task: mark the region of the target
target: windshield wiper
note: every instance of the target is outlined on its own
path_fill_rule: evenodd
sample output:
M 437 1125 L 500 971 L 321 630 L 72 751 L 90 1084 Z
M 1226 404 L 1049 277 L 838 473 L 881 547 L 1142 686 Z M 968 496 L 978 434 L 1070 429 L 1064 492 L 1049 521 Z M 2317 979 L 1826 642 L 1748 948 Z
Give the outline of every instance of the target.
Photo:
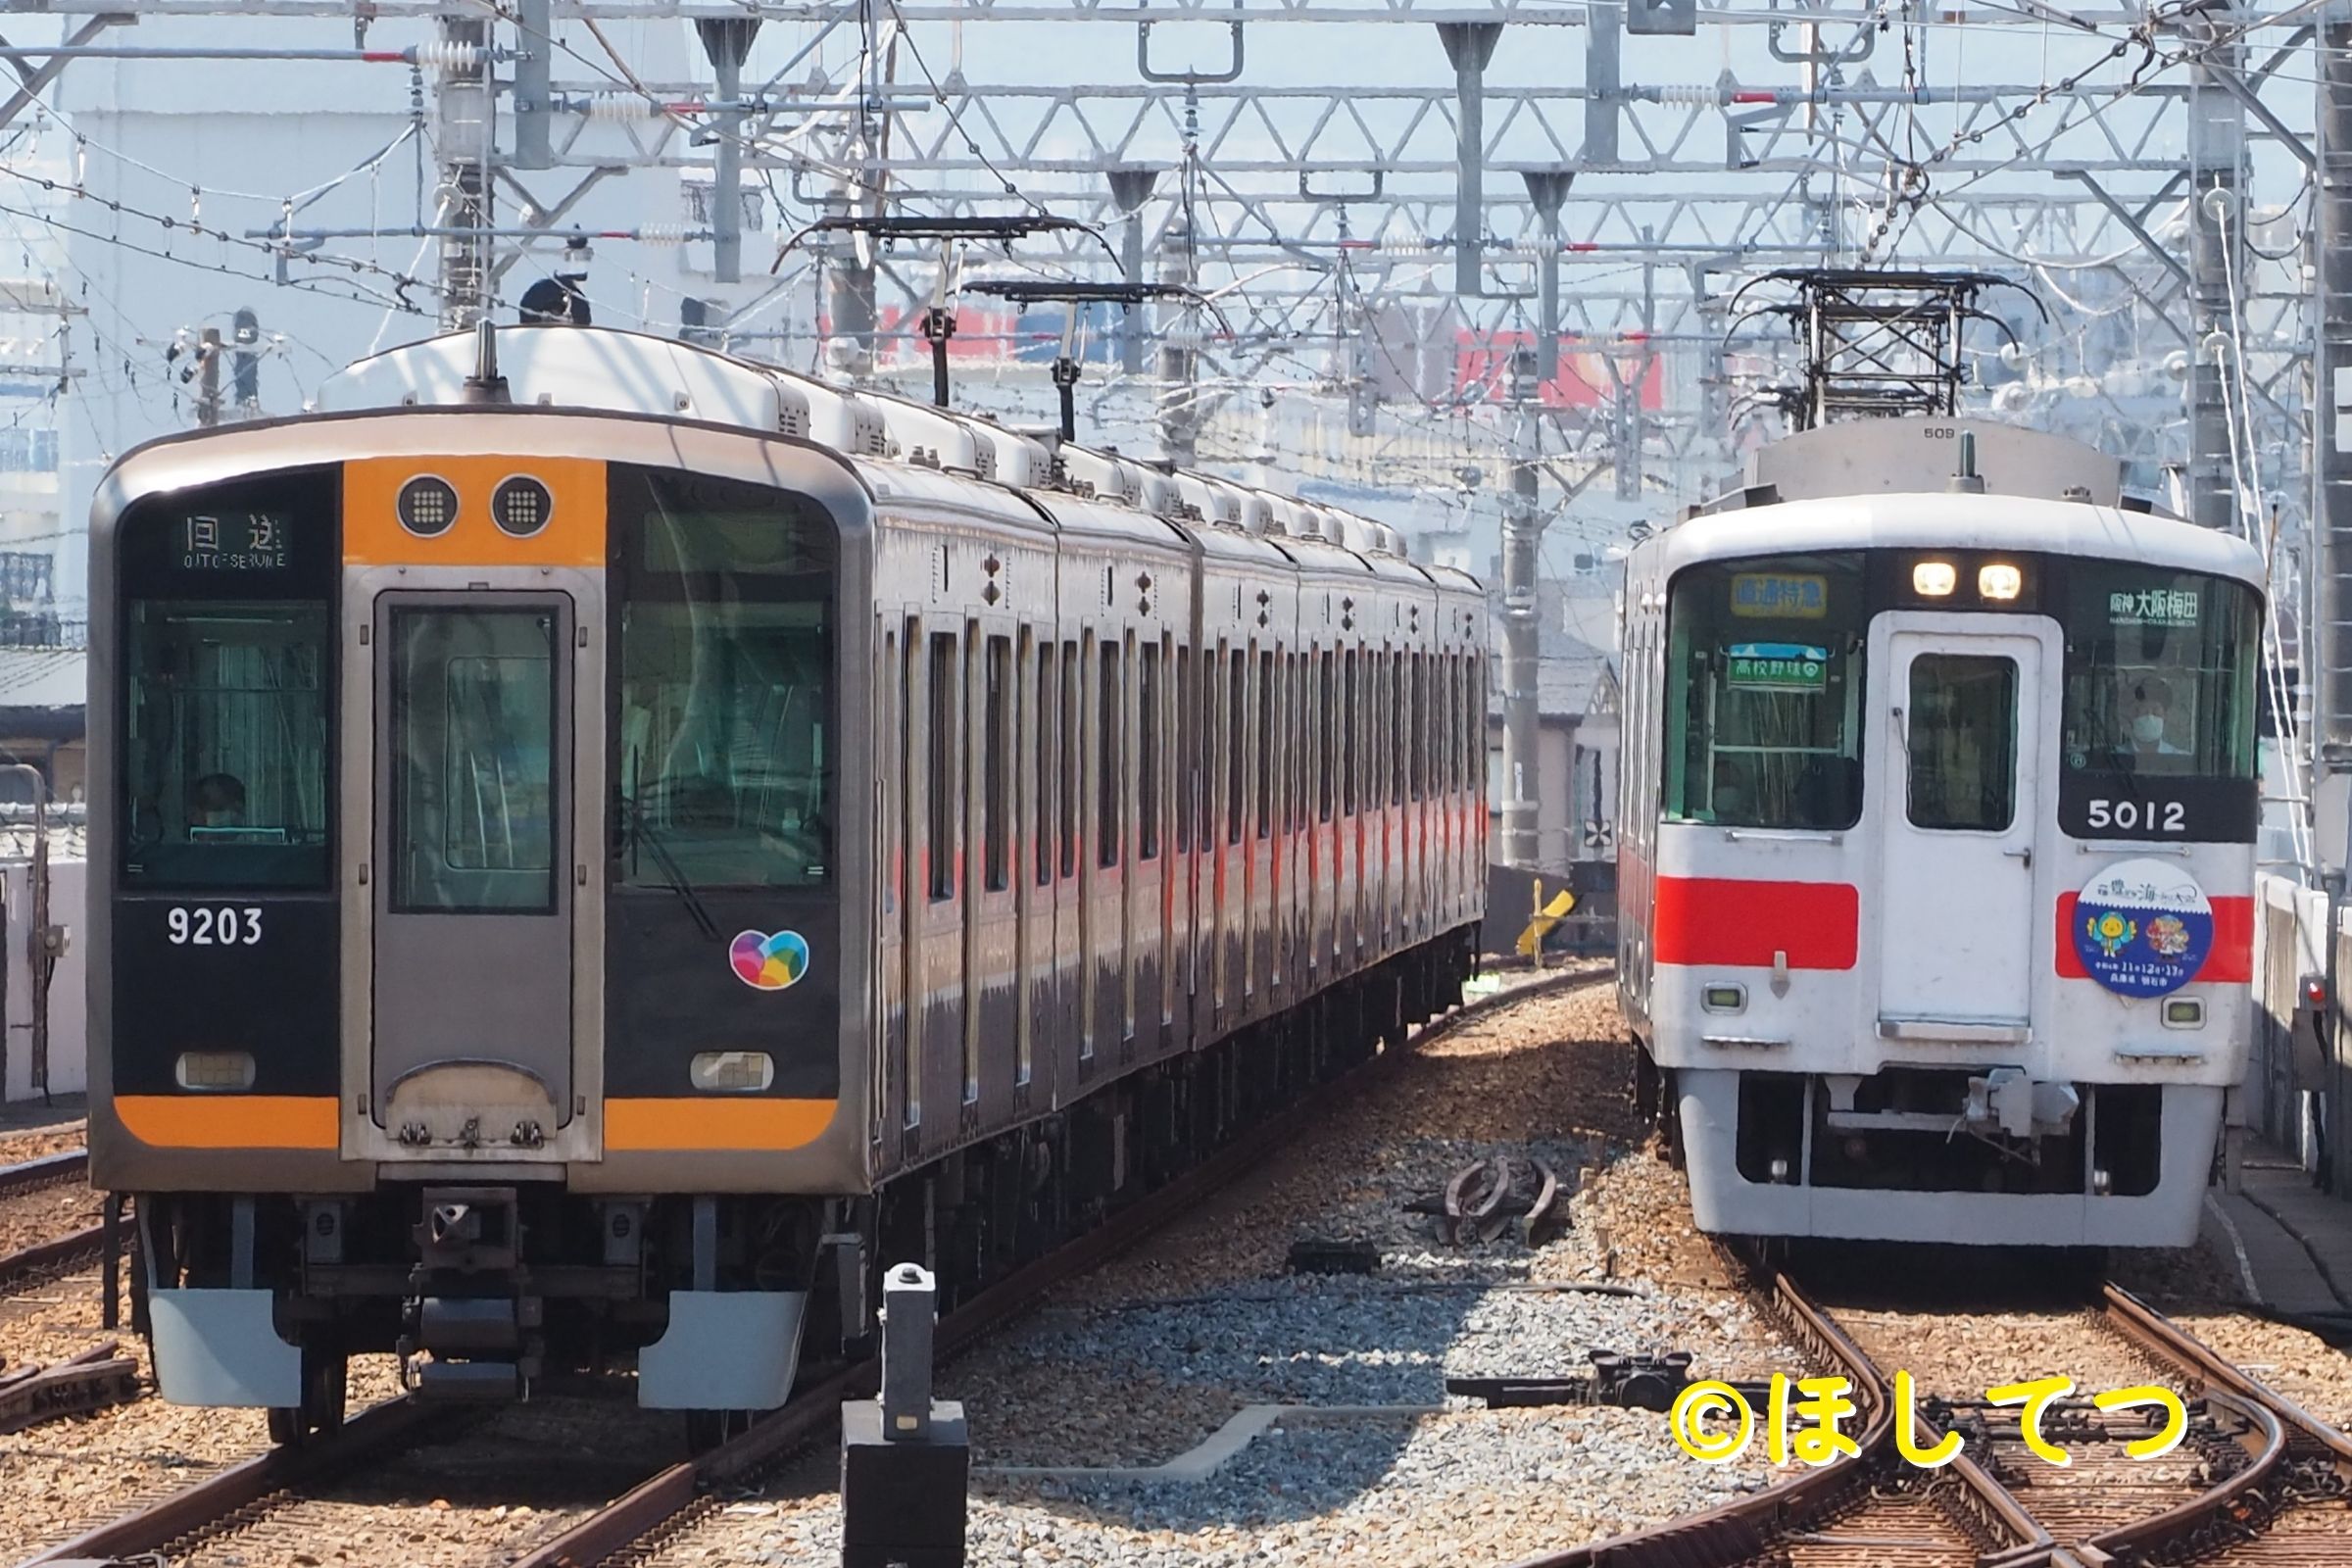
M 719 938 L 718 930 L 693 882 L 686 876 L 667 848 L 661 833 L 646 820 L 643 807 L 633 802 L 629 804 L 628 824 L 631 840 L 642 844 L 652 852 L 671 890 L 681 897 L 697 926 L 707 938 L 716 942 Z

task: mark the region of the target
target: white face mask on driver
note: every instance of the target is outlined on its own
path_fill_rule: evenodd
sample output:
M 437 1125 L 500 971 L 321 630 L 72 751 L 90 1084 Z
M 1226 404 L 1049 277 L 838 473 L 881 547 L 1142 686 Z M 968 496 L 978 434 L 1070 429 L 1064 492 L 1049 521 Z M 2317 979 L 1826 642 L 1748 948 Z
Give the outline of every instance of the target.
M 2132 718 L 2132 732 L 2136 740 L 2142 744 L 2153 745 L 2162 741 L 2165 734 L 2165 716 L 2160 713 L 2141 713 Z

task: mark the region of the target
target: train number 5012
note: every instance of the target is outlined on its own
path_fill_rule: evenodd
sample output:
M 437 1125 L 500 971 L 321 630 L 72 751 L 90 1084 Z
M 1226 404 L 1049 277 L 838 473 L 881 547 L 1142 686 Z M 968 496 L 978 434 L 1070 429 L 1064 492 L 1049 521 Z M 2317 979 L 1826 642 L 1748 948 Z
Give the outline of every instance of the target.
M 2121 832 L 2181 832 L 2185 830 L 2186 808 L 2181 802 L 2112 801 L 2096 797 L 2087 803 L 2087 822 L 2092 830 L 2111 828 Z
M 258 945 L 262 938 L 262 910 L 258 907 L 171 907 L 167 919 L 169 939 L 172 945 L 214 946 Z

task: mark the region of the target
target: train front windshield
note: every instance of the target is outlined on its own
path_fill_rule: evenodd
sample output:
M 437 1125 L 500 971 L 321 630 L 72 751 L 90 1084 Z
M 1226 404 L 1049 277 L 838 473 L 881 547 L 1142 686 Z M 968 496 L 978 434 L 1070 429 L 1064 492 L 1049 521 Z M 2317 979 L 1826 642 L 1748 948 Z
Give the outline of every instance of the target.
M 121 878 L 125 889 L 325 890 L 329 887 L 331 608 L 337 567 L 335 484 L 330 476 L 297 474 L 210 491 L 178 504 L 159 500 L 127 516 L 122 536 L 123 668 Z
M 1836 831 L 1853 827 L 1862 814 L 1864 751 L 1881 737 L 1868 716 L 1870 622 L 1880 612 L 1898 610 L 2044 615 L 2058 621 L 2065 640 L 2058 815 L 2070 835 L 2251 840 L 2256 810 L 2256 696 L 2260 597 L 2241 581 L 2134 564 L 2034 555 L 1860 551 L 1708 563 L 1677 574 L 1669 596 L 1664 819 L 1740 827 Z M 1931 728 L 1966 739 L 1962 713 Z

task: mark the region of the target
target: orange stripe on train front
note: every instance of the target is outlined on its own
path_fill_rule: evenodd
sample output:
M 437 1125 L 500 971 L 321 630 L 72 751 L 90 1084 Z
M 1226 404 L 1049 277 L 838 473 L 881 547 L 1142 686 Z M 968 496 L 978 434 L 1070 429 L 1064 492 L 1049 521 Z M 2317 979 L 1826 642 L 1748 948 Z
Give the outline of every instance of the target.
M 605 1116 L 605 1144 L 608 1151 L 795 1150 L 815 1142 L 833 1120 L 838 1100 L 724 1098 L 608 1099 Z
M 118 1096 L 112 1101 L 117 1117 L 133 1136 L 152 1147 L 198 1149 L 277 1149 L 333 1151 L 339 1148 L 338 1102 L 334 1097 L 225 1095 Z

